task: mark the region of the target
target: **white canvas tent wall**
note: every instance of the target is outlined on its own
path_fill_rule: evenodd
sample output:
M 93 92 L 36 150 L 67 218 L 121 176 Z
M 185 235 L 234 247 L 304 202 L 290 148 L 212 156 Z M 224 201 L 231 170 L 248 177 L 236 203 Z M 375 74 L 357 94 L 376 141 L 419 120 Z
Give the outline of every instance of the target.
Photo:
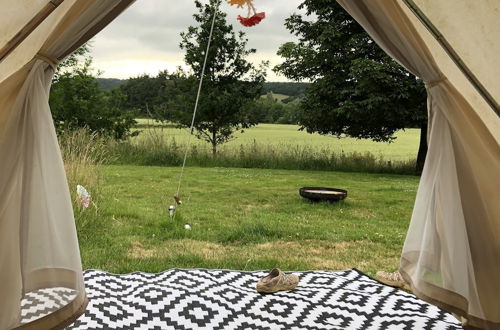
M 499 25 L 496 18 L 500 11 L 498 0 L 338 0 L 369 33 L 376 42 L 405 67 L 426 82 L 429 96 L 429 151 L 401 261 L 401 272 L 419 296 L 467 318 L 473 326 L 495 329 L 500 328 L 500 306 L 496 295 L 500 292 L 500 194 L 499 185 L 500 163 L 500 121 L 497 114 L 500 95 L 500 58 Z M 108 0 L 0 0 L 0 10 L 9 23 L 0 25 L 0 330 L 19 326 L 19 302 L 23 294 L 31 290 L 60 286 L 75 290 L 75 299 L 47 317 L 25 327 L 46 328 L 65 323 L 80 312 L 85 303 L 78 249 L 67 185 L 47 102 L 49 86 L 55 63 L 94 35 L 122 11 L 132 1 Z M 412 4 L 445 38 L 463 63 L 458 66 L 407 4 Z M 20 31 L 27 36 L 15 47 L 5 46 Z M 460 70 L 466 65 L 475 76 L 476 84 Z M 33 17 L 37 17 L 40 23 L 22 30 Z
M 426 83 L 428 94 L 429 128 L 429 150 L 401 260 L 400 271 L 418 296 L 466 318 L 471 326 L 493 329 L 500 328 L 500 226 L 500 110 L 498 106 L 500 99 L 500 2 L 496 0 L 469 1 L 464 0 L 339 0 L 342 6 L 355 18 L 387 53 Z
M 133 1 L 127 0 L 0 0 L 0 12 L 3 18 L 0 27 L 0 329 L 9 329 L 20 326 L 24 329 L 49 329 L 66 324 L 84 311 L 86 299 L 82 277 L 80 257 L 70 198 L 63 165 L 48 104 L 48 94 L 56 63 L 85 42 L 111 21 Z M 25 325 L 20 325 L 20 302 L 24 295 L 32 291 L 60 287 L 71 291 L 73 299 L 56 307 L 53 313 Z

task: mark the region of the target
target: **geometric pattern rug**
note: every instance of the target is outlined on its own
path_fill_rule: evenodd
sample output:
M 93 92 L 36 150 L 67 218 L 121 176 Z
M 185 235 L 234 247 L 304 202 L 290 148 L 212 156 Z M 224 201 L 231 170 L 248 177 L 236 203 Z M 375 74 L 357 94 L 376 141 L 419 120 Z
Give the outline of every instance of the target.
M 45 288 L 36 290 L 26 293 L 21 301 L 21 318 L 20 323 L 21 325 L 36 320 L 60 309 L 75 299 L 77 291 L 71 289 L 59 287 L 53 288 Z
M 382 329 L 386 330 L 407 329 L 462 329 L 460 323 L 450 314 L 417 298 L 412 294 L 384 285 L 355 269 L 343 271 L 317 271 L 295 272 L 300 278 L 299 286 L 295 290 L 270 294 L 260 294 L 255 291 L 255 283 L 269 272 L 262 271 L 250 272 L 222 270 L 188 269 L 172 269 L 158 274 L 143 273 L 139 272 L 119 275 L 96 270 L 85 270 L 84 276 L 89 303 L 85 314 L 66 329 L 152 329 L 157 330 L 176 329 L 287 329 Z

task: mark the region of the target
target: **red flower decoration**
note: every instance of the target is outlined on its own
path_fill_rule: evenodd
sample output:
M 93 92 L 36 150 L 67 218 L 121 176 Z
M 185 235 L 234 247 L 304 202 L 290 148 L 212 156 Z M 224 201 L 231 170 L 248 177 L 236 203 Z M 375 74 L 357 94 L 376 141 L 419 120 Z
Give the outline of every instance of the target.
M 243 17 L 239 15 L 238 14 L 238 19 L 243 26 L 250 27 L 259 24 L 265 17 L 265 12 L 259 12 L 261 13 L 257 13 L 252 16 L 248 17 Z

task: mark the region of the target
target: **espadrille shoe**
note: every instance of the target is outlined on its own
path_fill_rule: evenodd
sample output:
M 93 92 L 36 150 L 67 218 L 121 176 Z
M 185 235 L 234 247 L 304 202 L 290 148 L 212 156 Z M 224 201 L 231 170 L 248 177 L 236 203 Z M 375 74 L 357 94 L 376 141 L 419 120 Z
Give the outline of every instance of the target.
M 292 290 L 296 288 L 298 284 L 299 280 L 299 276 L 292 274 L 286 274 L 277 268 L 274 268 L 268 275 L 264 277 L 259 280 L 256 286 L 256 291 L 264 293 L 271 293 L 284 290 Z
M 386 272 L 382 271 L 380 271 L 376 273 L 376 279 L 381 282 L 387 285 L 403 289 L 404 290 L 411 290 L 410 286 L 406 282 L 398 271 L 391 273 Z

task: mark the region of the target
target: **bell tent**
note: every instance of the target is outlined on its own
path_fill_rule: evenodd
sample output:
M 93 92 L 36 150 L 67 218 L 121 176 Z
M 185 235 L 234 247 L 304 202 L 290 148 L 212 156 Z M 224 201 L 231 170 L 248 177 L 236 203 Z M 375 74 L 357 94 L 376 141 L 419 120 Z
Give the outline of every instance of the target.
M 400 271 L 417 296 L 461 317 L 471 326 L 489 329 L 500 329 L 500 262 L 500 107 L 500 49 L 498 16 L 500 12 L 500 0 L 337 0 L 384 50 L 409 71 L 425 81 L 428 94 L 429 128 L 428 132 L 429 151 L 419 187 L 410 226 L 402 253 Z M 0 329 L 42 329 L 59 328 L 69 324 L 85 311 L 86 301 L 79 250 L 71 203 L 62 160 L 48 103 L 51 80 L 57 63 L 95 35 L 131 4 L 134 0 L 0 0 L 4 20 L 0 30 Z M 26 321 L 21 319 L 23 297 L 34 292 L 59 295 L 60 304 L 46 311 L 44 316 Z

